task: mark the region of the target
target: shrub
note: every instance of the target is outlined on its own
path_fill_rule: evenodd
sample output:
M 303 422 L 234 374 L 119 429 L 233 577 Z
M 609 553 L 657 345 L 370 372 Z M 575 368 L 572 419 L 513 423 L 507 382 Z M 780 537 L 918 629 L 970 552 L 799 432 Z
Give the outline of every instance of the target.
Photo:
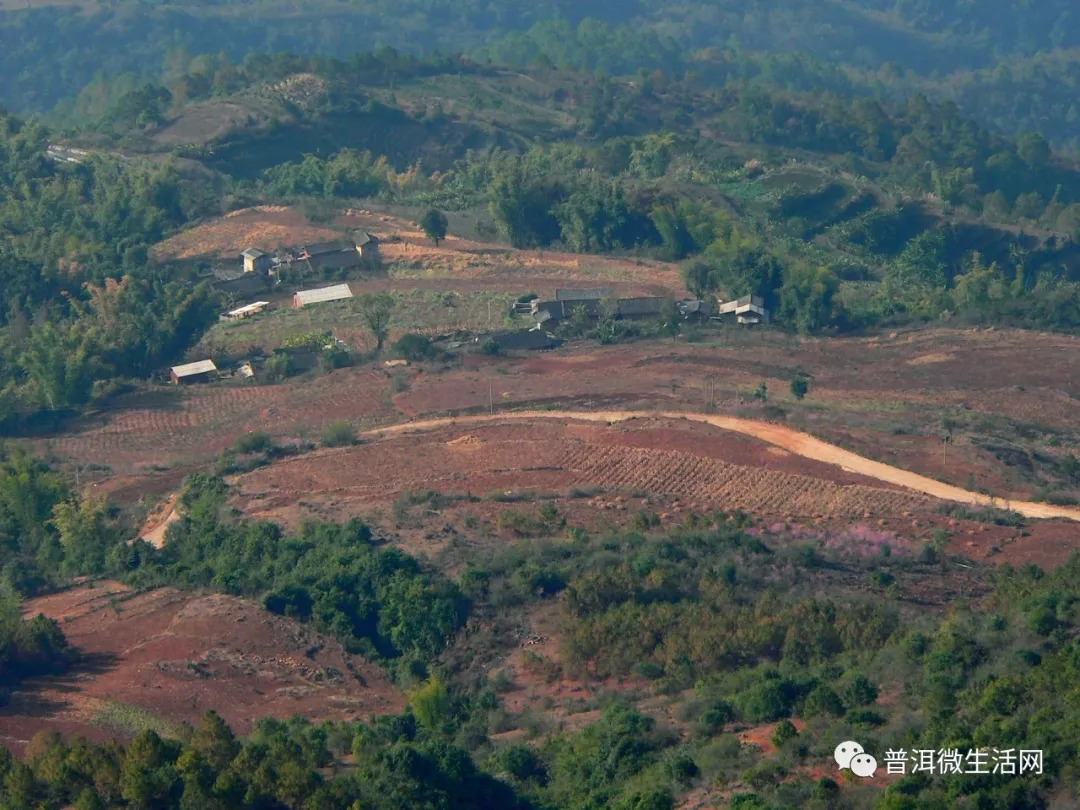
M 808 717 L 824 714 L 836 716 L 843 714 L 844 708 L 841 700 L 835 691 L 826 685 L 820 684 L 813 689 L 807 696 L 804 703 L 803 714 Z
M 344 421 L 339 421 L 328 426 L 322 435 L 321 440 L 324 446 L 331 447 L 345 446 L 355 444 L 357 440 L 356 432 L 352 425 Z
M 293 373 L 293 365 L 289 355 L 283 352 L 278 352 L 267 359 L 263 369 L 263 374 L 265 379 L 270 382 L 277 382 L 285 379 Z
M 676 751 L 665 757 L 662 764 L 664 775 L 670 780 L 681 787 L 688 785 L 692 779 L 699 774 L 700 770 L 693 758 L 684 751 Z
M 234 449 L 237 453 L 244 454 L 263 452 L 267 452 L 273 448 L 273 442 L 271 437 L 266 432 L 256 431 L 244 435 L 237 439 L 234 445 Z
M 482 350 L 485 355 L 494 356 L 501 354 L 501 347 L 498 341 L 494 339 L 488 339 L 482 346 Z
M 399 338 L 393 345 L 394 353 L 407 360 L 415 362 L 431 358 L 435 353 L 430 339 L 424 335 L 412 333 L 408 333 Z
M 699 721 L 709 732 L 716 732 L 721 730 L 724 725 L 733 719 L 733 712 L 730 705 L 722 701 L 717 701 L 705 710 L 700 716 Z
M 771 741 L 777 748 L 781 748 L 787 742 L 798 737 L 798 732 L 793 723 L 789 720 L 785 719 L 780 721 L 775 727 L 771 736 Z
M 863 706 L 875 702 L 878 696 L 878 687 L 863 675 L 859 674 L 852 677 L 843 690 L 843 701 L 849 707 Z
M 775 721 L 790 716 L 791 710 L 791 701 L 790 686 L 787 682 L 775 679 L 770 679 L 757 683 L 738 696 L 737 704 L 741 715 L 746 721 L 755 723 Z

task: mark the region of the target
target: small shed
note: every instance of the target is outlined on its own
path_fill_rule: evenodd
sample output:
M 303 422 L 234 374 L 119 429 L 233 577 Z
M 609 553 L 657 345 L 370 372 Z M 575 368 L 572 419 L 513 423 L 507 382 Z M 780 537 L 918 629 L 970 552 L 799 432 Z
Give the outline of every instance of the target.
M 212 360 L 209 359 L 172 367 L 170 371 L 170 379 L 173 384 L 188 384 L 209 381 L 217 371 L 217 367 Z
M 378 237 L 366 232 L 360 232 L 355 235 L 356 250 L 360 255 L 362 263 L 366 265 L 378 265 L 380 261 L 379 242 Z
M 293 302 L 293 308 L 299 308 L 311 304 L 329 302 L 353 298 L 352 290 L 347 283 L 336 285 L 308 290 L 297 291 L 294 295 Z
M 226 314 L 226 318 L 232 320 L 241 320 L 255 314 L 262 312 L 270 303 L 266 301 L 257 301 L 230 311 Z
M 265 273 L 269 271 L 271 267 L 273 258 L 272 256 L 256 248 L 250 248 L 242 252 L 243 268 L 245 273 L 255 273 L 253 272 Z

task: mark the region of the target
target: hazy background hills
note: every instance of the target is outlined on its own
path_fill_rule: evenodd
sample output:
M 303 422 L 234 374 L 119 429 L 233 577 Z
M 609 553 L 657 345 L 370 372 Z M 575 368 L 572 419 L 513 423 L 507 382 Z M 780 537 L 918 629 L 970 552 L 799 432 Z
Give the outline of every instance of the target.
M 1060 0 L 1035 3 L 1007 0 L 985 2 L 856 0 L 851 2 L 743 0 L 665 2 L 596 0 L 571 1 L 387 0 L 314 0 L 299 5 L 270 0 L 243 3 L 110 1 L 53 4 L 11 0 L 0 5 L 0 101 L 15 112 L 44 112 L 84 89 L 95 77 L 171 78 L 199 55 L 224 54 L 236 62 L 251 53 L 287 52 L 340 57 L 385 46 L 412 53 L 464 52 L 478 59 L 525 66 L 536 61 L 612 75 L 659 69 L 676 73 L 695 72 L 708 85 L 735 73 L 765 74 L 770 79 L 893 98 L 918 91 L 953 101 L 980 123 L 1007 132 L 1038 131 L 1061 147 L 1075 148 L 1077 61 L 1080 33 L 1072 3 Z

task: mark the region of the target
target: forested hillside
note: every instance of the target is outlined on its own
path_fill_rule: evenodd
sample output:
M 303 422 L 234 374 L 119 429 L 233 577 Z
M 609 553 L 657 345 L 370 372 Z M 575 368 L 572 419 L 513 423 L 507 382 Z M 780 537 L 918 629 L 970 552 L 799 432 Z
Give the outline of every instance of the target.
M 883 0 L 777 3 L 691 0 L 676 4 L 640 0 L 635 2 L 456 3 L 415 0 L 392 4 L 368 0 L 349 5 L 314 4 L 300 14 L 273 0 L 254 3 L 241 15 L 215 4 L 151 4 L 131 1 L 108 7 L 46 6 L 5 8 L 0 34 L 0 101 L 19 111 L 42 111 L 79 92 L 96 75 L 133 74 L 141 78 L 173 78 L 185 62 L 198 55 L 225 55 L 236 62 L 250 53 L 294 52 L 335 56 L 383 46 L 414 52 L 461 51 L 509 65 L 538 61 L 611 75 L 658 69 L 674 74 L 693 73 L 704 87 L 714 86 L 732 74 L 789 77 L 818 84 L 842 83 L 865 95 L 903 98 L 918 90 L 954 100 L 983 123 L 1011 132 L 1033 129 L 1061 144 L 1074 146 L 1072 102 L 1059 101 L 1055 85 L 1072 86 L 1071 69 L 1080 39 L 1070 3 L 1060 0 L 1032 5 L 1012 0 L 975 3 L 890 2 Z M 1003 107 L 1019 83 L 1030 111 L 1016 117 Z M 971 96 L 972 70 L 984 96 L 996 100 L 988 107 Z

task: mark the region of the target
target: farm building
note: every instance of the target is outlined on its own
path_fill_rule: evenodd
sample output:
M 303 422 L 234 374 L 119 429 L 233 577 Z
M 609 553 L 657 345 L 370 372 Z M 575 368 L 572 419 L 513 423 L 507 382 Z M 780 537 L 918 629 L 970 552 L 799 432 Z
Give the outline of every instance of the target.
M 531 303 L 531 313 L 539 325 L 556 323 L 564 319 L 571 317 L 575 310 L 582 307 L 589 318 L 597 318 L 600 312 L 601 299 L 582 299 L 546 301 L 535 299 Z
M 501 351 L 531 350 L 544 350 L 556 348 L 563 343 L 560 339 L 542 330 L 534 329 L 530 330 L 517 330 L 494 333 L 485 337 L 478 337 L 476 342 L 485 342 L 491 339 L 498 344 Z
M 293 298 L 293 308 L 299 308 L 311 304 L 328 302 L 348 299 L 353 297 L 352 291 L 348 284 L 336 285 L 308 290 L 297 291 Z
M 658 297 L 644 297 L 638 298 L 618 299 L 618 317 L 623 318 L 640 318 L 659 317 L 664 303 L 666 299 Z
M 571 301 L 600 300 L 614 297 L 613 290 L 608 288 L 574 289 L 558 288 L 555 292 L 555 301 Z
M 271 268 L 273 260 L 272 256 L 256 248 L 249 248 L 241 254 L 243 262 L 243 268 L 245 273 L 267 273 Z
M 583 309 L 588 317 L 594 319 L 601 316 L 606 301 L 613 301 L 609 296 L 599 298 L 587 298 L 547 301 L 535 300 L 531 302 L 531 313 L 539 325 L 554 324 L 573 315 L 579 308 Z M 619 318 L 638 318 L 659 317 L 665 299 L 660 297 L 620 298 L 611 305 L 614 310 L 611 314 Z
M 365 232 L 356 234 L 355 242 L 357 250 L 360 254 L 363 264 L 373 266 L 380 264 L 379 239 L 372 234 Z
M 717 315 L 712 319 L 750 325 L 770 322 L 770 313 L 765 307 L 765 299 L 755 295 L 747 295 L 732 301 L 720 303 L 717 309 Z
M 257 301 L 230 311 L 226 313 L 225 318 L 232 320 L 240 320 L 262 312 L 270 303 L 266 301 Z
M 677 307 L 680 314 L 685 320 L 692 321 L 702 321 L 710 317 L 712 309 L 709 303 L 705 301 L 691 299 L 677 302 Z
M 370 234 L 363 233 L 358 235 L 357 241 L 342 239 L 300 246 L 296 251 L 295 260 L 306 263 L 309 269 L 314 272 L 329 270 L 356 268 L 378 264 L 378 240 Z
M 217 367 L 212 360 L 204 360 L 172 367 L 170 371 L 170 379 L 173 384 L 188 384 L 209 381 L 217 371 Z

